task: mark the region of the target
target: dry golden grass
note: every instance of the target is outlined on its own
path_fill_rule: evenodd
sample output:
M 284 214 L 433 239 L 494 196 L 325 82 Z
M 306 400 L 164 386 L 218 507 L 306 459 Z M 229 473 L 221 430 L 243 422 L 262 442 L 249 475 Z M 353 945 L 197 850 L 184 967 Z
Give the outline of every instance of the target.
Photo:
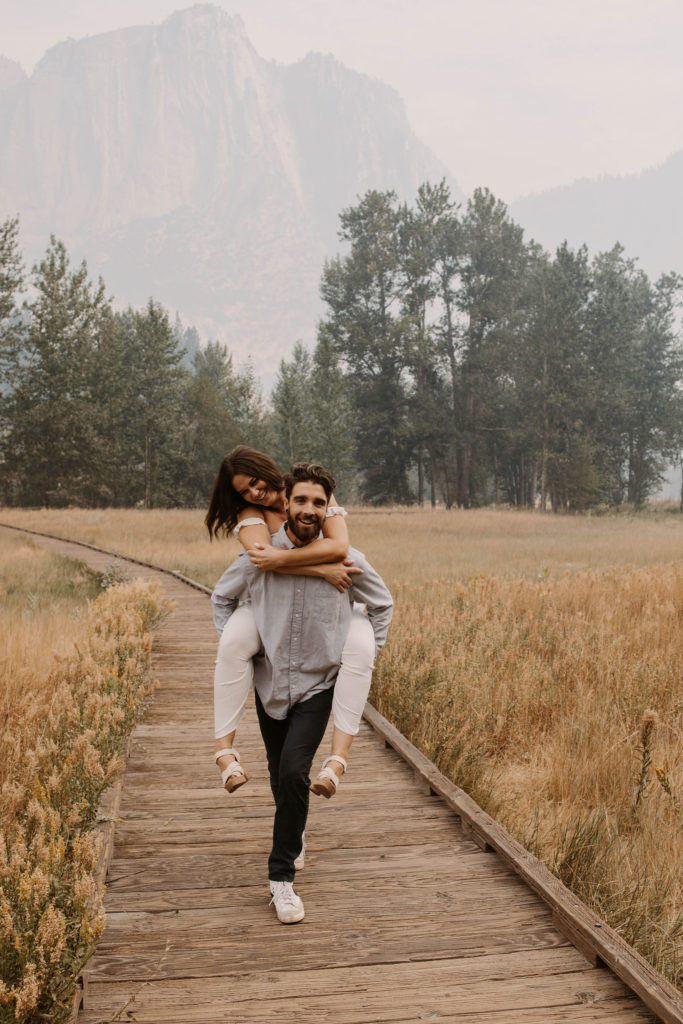
M 103 927 L 102 895 L 93 878 L 99 848 L 93 832 L 101 794 L 120 768 L 124 743 L 152 688 L 149 672 L 150 632 L 163 610 L 157 590 L 140 582 L 107 590 L 86 608 L 84 600 L 99 588 L 99 581 L 79 565 L 32 547 L 21 538 L 1 536 L 0 545 L 1 629 L 8 642 L 0 670 L 0 696 L 2 700 L 0 782 L 0 947 L 0 1023 L 67 1020 L 80 969 L 92 951 Z
M 683 791 L 683 516 L 671 514 L 571 517 L 496 510 L 474 512 L 358 509 L 348 519 L 353 545 L 363 549 L 394 590 L 397 608 L 387 647 L 379 661 L 372 695 L 377 706 L 454 780 L 477 799 L 674 982 L 681 983 L 683 915 L 681 802 Z M 178 570 L 211 586 L 239 549 L 235 541 L 209 544 L 202 528 L 202 512 L 66 511 L 33 512 L 2 510 L 0 520 L 90 542 Z
M 378 663 L 371 700 L 454 781 L 470 793 L 671 980 L 681 983 L 683 923 L 683 834 L 681 814 L 683 795 L 683 561 L 666 565 L 585 572 L 541 580 L 478 577 L 469 581 L 402 585 L 396 591 L 396 613 L 386 649 Z
M 55 660 L 73 649 L 74 642 L 82 636 L 83 626 L 81 614 L 87 599 L 96 597 L 100 590 L 98 579 L 78 563 L 52 555 L 20 537 L 0 530 L 0 636 L 2 640 L 0 659 L 0 704 L 4 716 L 10 714 L 20 696 L 34 691 L 38 682 L 47 680 Z M 0 765 L 0 778 L 3 770 L 4 761 Z
M 178 510 L 148 511 L 129 509 L 86 510 L 78 509 L 27 511 L 16 509 L 0 509 L 0 522 L 20 526 L 61 537 L 87 542 L 118 554 L 125 555 L 178 571 L 208 585 L 213 584 L 240 549 L 235 540 L 210 543 L 203 522 L 203 514 L 196 510 Z
M 348 520 L 352 544 L 364 551 L 389 583 L 396 584 L 446 578 L 462 580 L 474 574 L 535 577 L 619 565 L 646 565 L 669 561 L 683 554 L 683 516 L 672 514 L 589 516 L 557 516 L 497 509 L 436 511 L 411 509 L 383 510 L 360 508 L 352 510 Z M 201 510 L 27 510 L 0 507 L 0 521 L 80 541 L 182 572 L 210 587 L 241 548 L 234 539 L 209 543 Z

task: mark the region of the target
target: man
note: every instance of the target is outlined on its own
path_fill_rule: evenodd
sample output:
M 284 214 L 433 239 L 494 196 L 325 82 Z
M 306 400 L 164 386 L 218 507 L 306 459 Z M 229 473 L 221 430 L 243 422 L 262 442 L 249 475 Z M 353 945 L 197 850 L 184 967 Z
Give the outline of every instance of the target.
M 271 786 L 276 805 L 269 868 L 271 899 L 281 923 L 296 923 L 304 918 L 304 905 L 293 889 L 296 859 L 300 857 L 309 804 L 310 767 L 329 720 L 335 682 L 355 600 L 364 603 L 374 632 L 377 651 L 384 644 L 394 605 L 385 584 L 359 551 L 349 549 L 356 571 L 351 588 L 342 593 L 323 579 L 260 571 L 243 552 L 221 577 L 213 593 L 214 620 L 219 634 L 241 598 L 250 598 L 264 653 L 253 661 L 257 713 L 267 755 Z M 284 548 L 305 546 L 319 537 L 334 485 L 333 477 L 319 466 L 299 462 L 285 478 L 286 521 L 271 542 Z

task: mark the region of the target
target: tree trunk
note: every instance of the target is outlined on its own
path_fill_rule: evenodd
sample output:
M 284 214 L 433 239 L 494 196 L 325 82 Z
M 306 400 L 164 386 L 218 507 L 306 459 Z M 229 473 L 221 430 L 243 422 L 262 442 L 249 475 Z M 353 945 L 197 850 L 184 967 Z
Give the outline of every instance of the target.
M 475 399 L 474 390 L 471 386 L 467 391 L 466 406 L 466 423 L 462 454 L 460 494 L 460 503 L 467 508 L 471 507 L 472 491 L 471 483 L 472 443 L 471 439 L 474 427 L 474 419 Z
M 145 508 L 151 509 L 152 505 L 151 468 L 151 439 L 148 427 L 145 432 L 145 455 L 144 459 L 145 467 Z

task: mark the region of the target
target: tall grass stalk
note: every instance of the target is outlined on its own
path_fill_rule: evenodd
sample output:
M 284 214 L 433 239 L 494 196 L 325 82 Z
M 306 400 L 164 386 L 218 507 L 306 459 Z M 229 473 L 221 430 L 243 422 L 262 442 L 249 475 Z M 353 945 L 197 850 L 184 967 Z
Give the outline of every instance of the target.
M 378 664 L 371 699 L 431 759 L 534 852 L 659 969 L 680 985 L 682 979 L 683 837 L 679 798 L 683 788 L 683 562 L 668 565 L 571 574 L 541 581 L 479 577 L 459 584 L 436 582 L 398 587 L 396 613 L 386 649 Z
M 80 970 L 94 948 L 103 926 L 102 894 L 93 880 L 99 847 L 93 831 L 101 795 L 119 770 L 127 737 L 152 690 L 149 665 L 151 631 L 165 610 L 156 586 L 139 582 L 109 589 L 86 608 L 78 619 L 74 616 L 75 592 L 69 596 L 70 610 L 57 609 L 54 613 L 68 637 L 59 653 L 47 655 L 26 641 L 36 625 L 35 607 L 27 617 L 25 603 L 12 583 L 12 557 L 5 557 L 2 580 L 6 598 L 2 626 L 21 636 L 0 674 L 4 713 L 0 733 L 3 752 L 0 770 L 0 1022 L 66 1021 Z M 20 553 L 27 574 L 38 569 L 47 591 L 59 589 L 48 584 L 65 578 L 64 564 L 35 550 L 33 570 L 29 570 L 30 553 Z M 48 645 L 51 635 L 44 627 L 36 639 Z M 22 681 L 20 689 L 11 680 L 19 666 Z

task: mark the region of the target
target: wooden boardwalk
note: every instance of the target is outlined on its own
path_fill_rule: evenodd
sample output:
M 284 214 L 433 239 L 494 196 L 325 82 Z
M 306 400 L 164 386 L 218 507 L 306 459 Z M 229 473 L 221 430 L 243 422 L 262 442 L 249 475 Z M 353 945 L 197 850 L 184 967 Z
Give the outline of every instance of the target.
M 159 632 L 154 647 L 154 671 L 161 684 L 142 724 L 134 731 L 106 893 L 107 924 L 97 952 L 89 964 L 79 1024 L 130 1021 L 149 1024 L 272 1024 L 367 1024 L 432 1021 L 561 1024 L 604 1021 L 619 1024 L 657 1020 L 611 971 L 591 965 L 554 926 L 551 912 L 500 858 L 467 839 L 451 809 L 417 783 L 414 772 L 364 723 L 354 747 L 349 771 L 332 801 L 311 797 L 306 866 L 295 882 L 307 910 L 304 922 L 292 927 L 279 924 L 269 903 L 266 863 L 272 824 L 272 801 L 267 782 L 263 749 L 253 708 L 238 732 L 238 746 L 252 776 L 249 784 L 228 797 L 212 762 L 212 677 L 216 643 L 208 597 L 166 574 L 158 574 L 166 594 L 178 607 Z M 37 541 L 102 569 L 112 556 L 36 537 Z M 136 566 L 134 575 L 153 576 L 153 570 Z

